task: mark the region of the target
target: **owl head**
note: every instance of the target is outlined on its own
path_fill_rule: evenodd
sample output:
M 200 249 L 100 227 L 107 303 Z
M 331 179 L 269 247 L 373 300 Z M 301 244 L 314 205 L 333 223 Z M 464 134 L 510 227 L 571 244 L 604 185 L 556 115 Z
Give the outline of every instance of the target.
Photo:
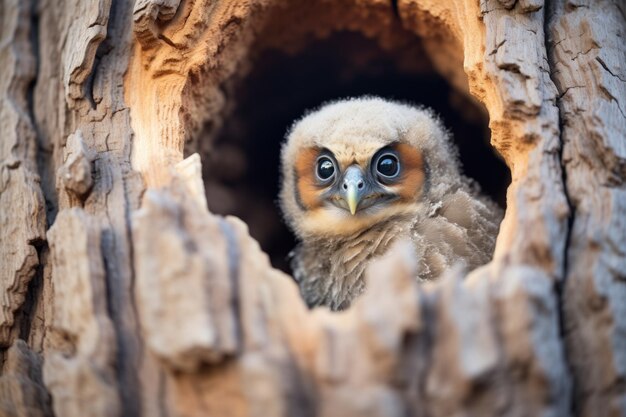
M 280 202 L 286 221 L 299 238 L 344 236 L 357 233 L 395 216 L 412 218 L 459 184 L 461 180 L 457 155 L 450 143 L 450 136 L 432 111 L 375 97 L 364 97 L 328 103 L 295 122 L 289 132 L 281 153 L 282 175 Z

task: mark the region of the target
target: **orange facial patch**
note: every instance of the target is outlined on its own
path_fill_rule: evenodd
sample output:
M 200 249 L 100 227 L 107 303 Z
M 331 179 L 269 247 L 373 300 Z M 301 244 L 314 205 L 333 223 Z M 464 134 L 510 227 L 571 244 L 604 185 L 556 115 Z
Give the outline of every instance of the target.
M 316 148 L 307 148 L 298 153 L 296 157 L 295 166 L 296 182 L 297 194 L 301 203 L 308 209 L 313 209 L 322 205 L 322 202 L 320 198 L 321 190 L 317 183 L 315 176 L 315 169 L 316 163 L 320 150 Z
M 423 156 L 421 152 L 408 144 L 398 144 L 395 147 L 399 155 L 402 168 L 402 177 L 395 189 L 398 194 L 406 201 L 415 201 L 422 191 L 425 179 L 425 173 Z

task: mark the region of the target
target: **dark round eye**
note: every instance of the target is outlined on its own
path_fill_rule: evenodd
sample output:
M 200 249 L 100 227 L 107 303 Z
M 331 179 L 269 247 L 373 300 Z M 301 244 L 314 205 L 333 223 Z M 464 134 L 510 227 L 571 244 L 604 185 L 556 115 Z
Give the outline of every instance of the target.
M 395 155 L 391 154 L 383 154 L 378 160 L 376 167 L 377 172 L 384 177 L 391 178 L 397 176 L 399 172 L 400 165 L 398 159 Z
M 327 181 L 333 176 L 335 171 L 335 167 L 333 163 L 329 158 L 325 157 L 318 158 L 316 172 L 319 179 L 323 181 Z

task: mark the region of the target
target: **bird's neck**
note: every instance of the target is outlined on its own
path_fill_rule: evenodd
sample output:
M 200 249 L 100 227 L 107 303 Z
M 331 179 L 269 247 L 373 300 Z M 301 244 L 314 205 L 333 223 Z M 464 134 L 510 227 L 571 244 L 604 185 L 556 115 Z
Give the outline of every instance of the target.
M 296 277 L 300 282 L 303 294 L 307 299 L 307 293 L 315 294 L 320 298 L 315 300 L 306 299 L 311 305 L 328 304 L 334 309 L 347 308 L 346 301 L 352 299 L 364 290 L 365 284 L 363 275 L 366 268 L 372 258 L 382 255 L 396 238 L 409 232 L 411 220 L 405 216 L 399 216 L 377 224 L 353 234 L 346 236 L 321 237 L 317 239 L 310 239 L 300 245 L 298 256 L 302 275 Z

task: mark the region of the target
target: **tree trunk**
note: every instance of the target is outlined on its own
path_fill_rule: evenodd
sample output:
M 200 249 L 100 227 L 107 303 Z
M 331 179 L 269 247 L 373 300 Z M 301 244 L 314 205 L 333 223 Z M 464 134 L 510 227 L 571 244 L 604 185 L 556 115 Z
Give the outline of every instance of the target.
M 3 296 L 0 324 L 0 415 L 13 416 L 399 416 L 501 415 L 518 416 L 626 416 L 626 37 L 626 9 L 622 0 L 396 0 L 293 1 L 159 0 L 4 0 L 0 5 L 0 290 Z M 418 51 L 467 103 L 481 103 L 488 113 L 491 143 L 507 163 L 512 179 L 506 195 L 506 211 L 492 262 L 472 272 L 451 270 L 437 282 L 420 285 L 413 279 L 414 261 L 401 242 L 368 269 L 368 290 L 346 313 L 306 309 L 291 278 L 273 267 L 241 219 L 212 214 L 211 174 L 206 167 L 212 141 L 235 106 L 232 89 L 254 70 L 256 55 L 270 49 L 299 55 L 312 41 L 338 31 L 357 32 L 402 55 L 402 63 L 416 59 L 407 45 L 419 41 Z

